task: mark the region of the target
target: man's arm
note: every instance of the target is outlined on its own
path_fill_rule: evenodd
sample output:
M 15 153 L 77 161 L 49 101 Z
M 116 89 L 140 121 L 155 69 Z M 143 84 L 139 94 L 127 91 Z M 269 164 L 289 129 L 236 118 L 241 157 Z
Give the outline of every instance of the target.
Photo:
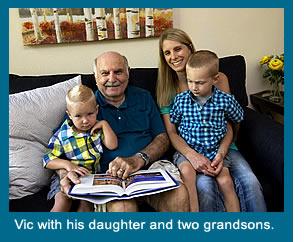
M 108 171 L 107 172 L 114 176 L 123 177 L 121 178 L 126 178 L 132 173 L 137 171 L 145 165 L 145 162 L 140 156 L 134 155 L 130 157 L 118 157 L 114 159 L 114 160 L 110 162 Z M 168 149 L 169 145 L 169 141 L 168 137 L 166 133 L 161 133 L 155 137 L 151 143 L 142 150 L 139 151 L 146 153 L 149 157 L 151 162 L 155 161 L 161 157 Z
M 142 150 L 141 151 L 145 153 L 150 157 L 150 161 L 153 162 L 157 160 L 163 156 L 168 149 L 170 144 L 168 136 L 166 133 L 162 133 L 157 136 L 154 139 L 149 145 Z

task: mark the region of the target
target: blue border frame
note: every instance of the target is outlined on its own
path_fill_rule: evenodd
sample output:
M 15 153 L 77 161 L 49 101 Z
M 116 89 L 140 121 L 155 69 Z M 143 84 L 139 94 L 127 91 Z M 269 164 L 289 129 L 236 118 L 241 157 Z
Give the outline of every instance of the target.
M 269 241 L 283 242 L 292 241 L 292 170 L 293 166 L 292 143 L 292 116 L 293 112 L 292 93 L 293 81 L 285 81 L 285 115 L 284 119 L 285 127 L 284 133 L 285 189 L 285 211 L 278 213 L 239 213 L 235 214 L 223 213 L 129 213 L 122 214 L 96 213 L 87 214 L 65 213 L 58 214 L 46 213 L 8 213 L 8 128 L 3 128 L 7 142 L 3 142 L 1 146 L 1 152 L 5 157 L 2 161 L 0 170 L 2 179 L 1 184 L 0 215 L 0 227 L 4 238 L 13 241 L 21 240 L 32 241 L 63 241 L 67 240 L 82 241 L 89 239 L 115 241 L 121 240 L 125 242 L 137 240 L 152 241 L 189 241 L 193 240 L 211 241 L 230 240 L 234 242 L 243 241 L 249 242 L 254 241 L 264 242 Z M 140 1 L 93 1 L 87 0 L 86 5 L 95 6 L 102 4 L 107 7 L 188 7 L 253 8 L 284 8 L 285 40 L 285 70 L 286 80 L 293 80 L 292 63 L 293 42 L 292 1 L 282 0 L 258 0 L 246 3 L 242 0 L 199 2 L 192 0 L 184 1 L 180 3 L 167 0 L 150 2 L 146 0 Z M 1 20 L 1 51 L 2 55 L 1 76 L 1 108 L 3 127 L 8 127 L 8 74 L 9 70 L 8 63 L 9 54 L 8 19 L 8 8 L 20 7 L 37 6 L 36 1 L 23 1 L 19 0 L 6 4 L 1 4 L 0 12 Z M 150 222 L 154 221 L 167 222 L 167 230 L 138 230 L 132 229 L 115 232 L 107 230 L 91 230 L 86 226 L 94 219 L 98 222 L 125 221 Z M 196 230 L 179 230 L 176 225 L 178 220 L 198 223 L 202 225 L 207 222 L 234 222 L 235 228 L 223 230 L 219 229 L 205 232 L 203 228 Z M 23 229 L 18 230 L 14 221 L 23 219 L 35 223 L 45 221 L 62 222 L 63 228 L 54 230 Z M 78 7 L 84 4 L 82 0 L 69 1 L 49 0 L 41 3 L 38 7 L 49 7 L 53 6 L 66 7 Z M 251 226 L 255 222 L 271 222 L 271 228 L 267 230 L 236 229 L 239 222 L 247 222 Z M 66 229 L 65 226 L 68 220 L 79 229 Z M 174 222 L 174 228 L 170 230 L 170 221 Z M 85 223 L 86 228 L 80 229 L 81 222 Z

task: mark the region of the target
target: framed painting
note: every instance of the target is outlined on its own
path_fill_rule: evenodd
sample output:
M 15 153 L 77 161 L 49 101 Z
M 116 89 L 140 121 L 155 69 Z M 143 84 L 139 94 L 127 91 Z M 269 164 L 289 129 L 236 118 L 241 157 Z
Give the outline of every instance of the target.
M 21 20 L 23 41 L 24 45 L 35 45 L 91 41 L 112 40 L 122 39 L 145 38 L 158 37 L 164 30 L 173 26 L 173 13 L 172 8 L 19 8 L 19 16 Z

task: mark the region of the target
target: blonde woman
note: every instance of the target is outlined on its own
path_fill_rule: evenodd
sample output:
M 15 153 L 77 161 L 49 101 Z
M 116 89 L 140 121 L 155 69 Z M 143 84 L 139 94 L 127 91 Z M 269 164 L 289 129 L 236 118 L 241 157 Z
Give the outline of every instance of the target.
M 191 207 L 191 211 L 225 211 L 225 207 L 216 182 L 213 178 L 219 174 L 223 167 L 223 160 L 226 156 L 226 159 L 232 160 L 230 170 L 240 202 L 241 211 L 266 211 L 266 207 L 260 184 L 251 169 L 249 165 L 237 149 L 232 143 L 233 137 L 233 130 L 231 124 L 227 124 L 227 133 L 222 140 L 218 151 L 214 159 L 211 161 L 191 148 L 179 135 L 174 124 L 171 123 L 169 114 L 171 106 L 176 95 L 188 89 L 186 74 L 186 65 L 190 56 L 195 50 L 192 40 L 185 32 L 179 29 L 171 28 L 163 32 L 159 40 L 159 67 L 158 80 L 156 89 L 157 95 L 157 101 L 160 108 L 164 123 L 171 142 L 173 146 L 180 155 L 175 155 L 174 160 L 181 163 L 183 158 L 189 161 L 197 172 L 196 181 L 197 189 L 189 192 L 190 199 L 194 200 L 198 198 L 199 204 Z M 219 73 L 218 81 L 215 85 L 217 88 L 225 92 L 230 92 L 228 79 L 225 74 Z

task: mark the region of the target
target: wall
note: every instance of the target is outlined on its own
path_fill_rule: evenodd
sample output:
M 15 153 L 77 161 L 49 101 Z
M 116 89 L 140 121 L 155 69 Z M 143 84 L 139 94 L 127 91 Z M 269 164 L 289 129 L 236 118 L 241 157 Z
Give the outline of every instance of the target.
M 248 93 L 252 93 L 263 90 L 267 87 L 261 76 L 258 61 L 263 55 L 276 53 L 281 54 L 284 50 L 284 13 L 283 9 L 274 9 L 264 8 L 246 9 L 242 8 L 226 9 L 217 8 L 211 9 L 201 8 L 197 9 L 187 8 L 174 9 L 174 27 L 180 28 L 186 31 L 191 37 L 197 49 L 210 49 L 216 52 L 220 56 L 225 56 L 237 54 L 241 54 L 245 56 L 247 64 L 247 87 Z M 93 42 L 89 43 L 59 44 L 43 46 L 23 46 L 21 34 L 21 27 L 19 22 L 17 9 L 10 9 L 10 14 L 9 39 L 10 43 L 9 58 L 9 69 L 10 73 L 25 75 L 32 75 L 62 73 L 92 73 L 92 60 L 100 53 L 107 50 L 115 50 L 127 56 L 131 67 L 157 67 L 158 61 L 158 38 L 152 39 L 122 40 Z

